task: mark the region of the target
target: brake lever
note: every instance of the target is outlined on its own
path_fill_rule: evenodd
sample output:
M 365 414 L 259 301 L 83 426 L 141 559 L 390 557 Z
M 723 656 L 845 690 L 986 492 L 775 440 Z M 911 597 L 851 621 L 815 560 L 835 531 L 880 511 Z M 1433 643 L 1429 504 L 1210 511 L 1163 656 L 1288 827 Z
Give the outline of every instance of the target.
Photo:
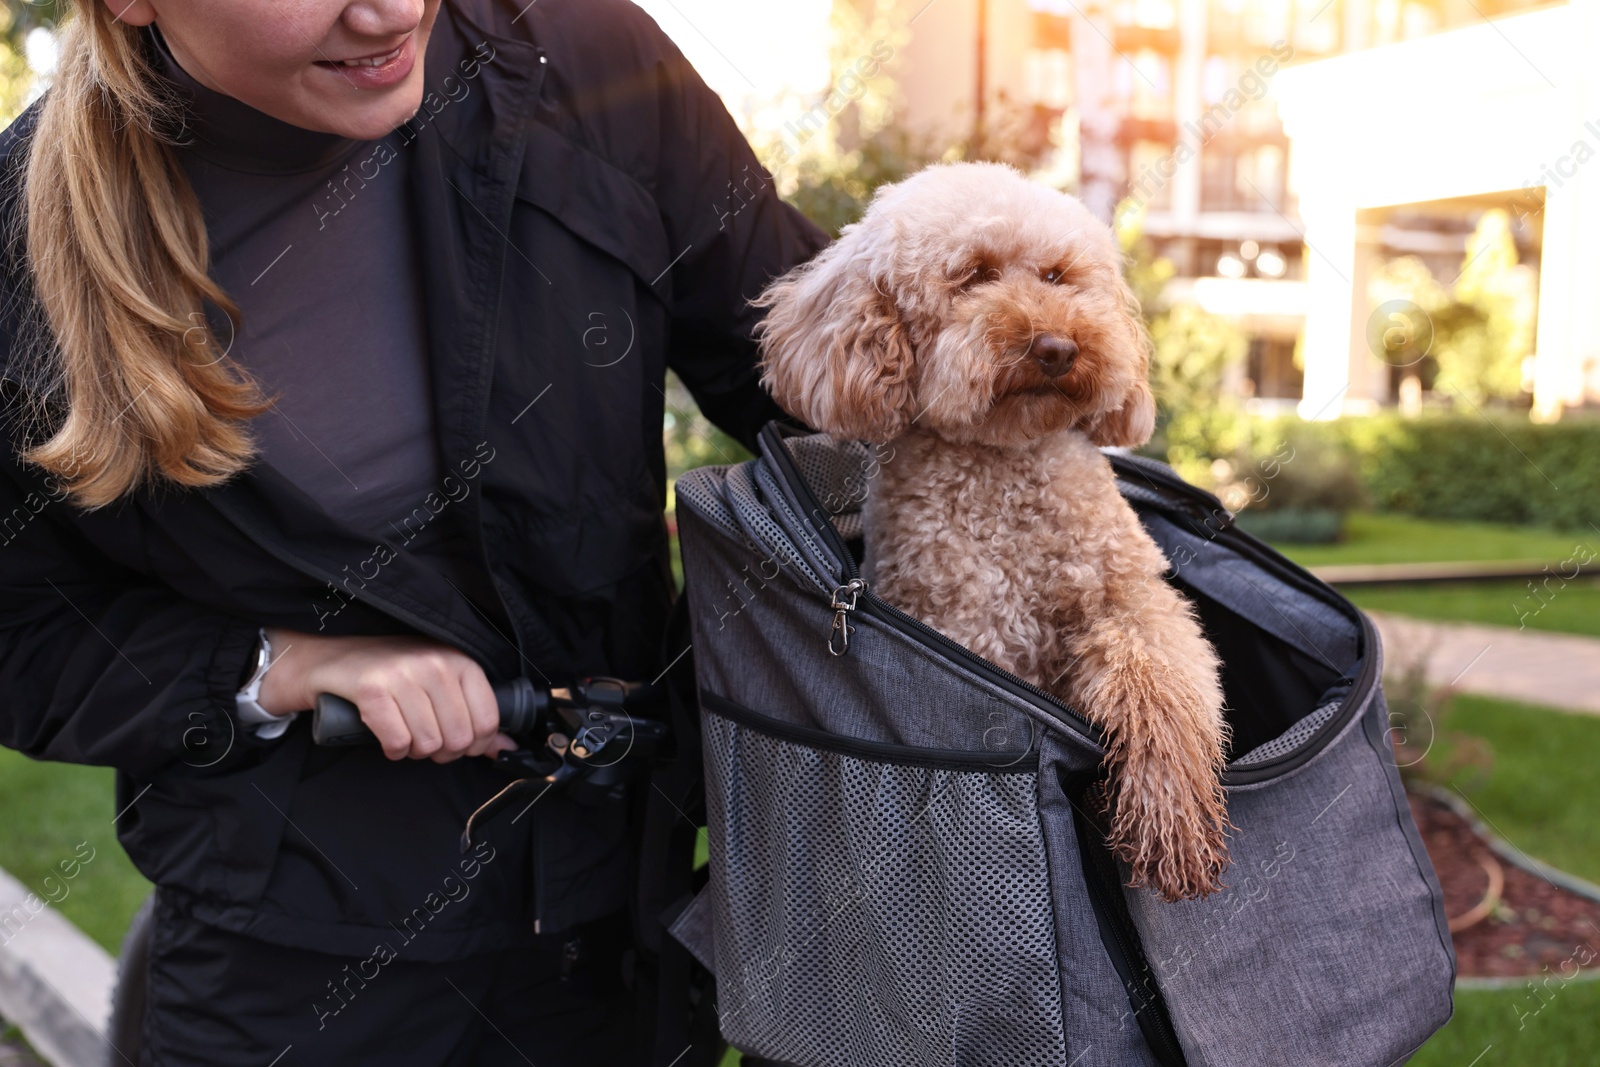
M 531 772 L 531 776 L 512 782 L 471 814 L 463 831 L 461 842 L 463 853 L 471 848 L 473 829 L 483 821 L 510 804 L 520 792 L 535 788 L 540 790 L 528 807 L 547 792 L 573 780 L 594 779 L 597 773 L 621 763 L 639 741 L 652 744 L 665 738 L 668 732 L 667 724 L 658 720 L 635 717 L 620 709 L 620 694 L 614 711 L 596 702 L 583 707 L 562 703 L 551 708 L 571 730 L 571 736 L 554 730 L 547 735 L 544 748 L 556 760 L 540 759 L 541 753 L 533 749 L 519 749 L 500 753 L 496 762 L 502 766 L 513 765 Z M 629 737 L 627 750 L 610 762 L 596 762 L 597 758 L 621 736 Z

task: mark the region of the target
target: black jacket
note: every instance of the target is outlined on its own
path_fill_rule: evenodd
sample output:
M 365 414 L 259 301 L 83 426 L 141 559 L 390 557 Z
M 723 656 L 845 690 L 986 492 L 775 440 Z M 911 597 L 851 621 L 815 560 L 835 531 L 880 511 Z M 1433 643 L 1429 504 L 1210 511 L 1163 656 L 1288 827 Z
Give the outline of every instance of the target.
M 501 828 L 498 859 L 465 899 L 434 909 L 444 878 L 459 870 L 458 835 L 467 814 L 508 780 L 486 760 L 387 762 L 376 750 L 317 750 L 300 721 L 279 741 L 263 742 L 236 726 L 231 711 L 260 625 L 342 634 L 424 633 L 471 653 L 496 681 L 522 673 L 557 684 L 589 673 L 648 679 L 661 671 L 660 636 L 673 594 L 664 524 L 663 376 L 671 366 L 715 422 L 746 443 L 777 410 L 757 384 L 749 298 L 827 239 L 782 201 L 725 110 L 655 23 L 624 0 L 446 0 L 426 56 L 427 91 L 403 165 L 412 168 L 425 264 L 426 311 L 441 452 L 450 477 L 418 507 L 466 521 L 500 592 L 500 604 L 477 604 L 418 558 L 337 524 L 288 481 L 264 465 L 212 491 L 149 489 L 93 514 L 80 512 L 15 455 L 26 376 L 10 363 L 5 378 L 8 449 L 0 474 L 0 742 L 36 757 L 118 767 L 121 841 L 148 878 L 190 895 L 209 921 L 285 944 L 366 954 L 378 935 L 425 907 L 429 928 L 406 949 L 413 958 L 449 958 L 524 936 L 530 913 L 547 932 L 621 906 L 626 861 L 620 805 L 585 806 L 555 794 L 535 806 L 533 844 Z M 17 182 L 35 111 L 0 135 L 8 191 L 0 222 L 18 232 Z M 6 261 L 4 356 L 29 305 L 25 271 Z

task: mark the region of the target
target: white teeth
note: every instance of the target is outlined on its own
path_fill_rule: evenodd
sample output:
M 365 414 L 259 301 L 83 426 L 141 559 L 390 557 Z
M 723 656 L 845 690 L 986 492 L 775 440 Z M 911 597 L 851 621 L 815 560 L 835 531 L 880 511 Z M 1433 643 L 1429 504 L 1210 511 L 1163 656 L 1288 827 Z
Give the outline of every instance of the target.
M 340 65 L 348 67 L 375 67 L 383 65 L 397 58 L 403 49 L 402 45 L 386 55 L 363 59 L 357 59 L 341 61 Z

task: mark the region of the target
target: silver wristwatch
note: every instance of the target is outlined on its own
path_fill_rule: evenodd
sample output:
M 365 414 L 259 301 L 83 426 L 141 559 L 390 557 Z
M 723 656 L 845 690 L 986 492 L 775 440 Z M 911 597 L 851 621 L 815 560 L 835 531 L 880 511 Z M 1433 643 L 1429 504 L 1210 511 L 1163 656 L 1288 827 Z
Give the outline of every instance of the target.
M 273 663 L 273 650 L 264 628 L 258 631 L 257 656 L 255 666 L 249 679 L 236 695 L 236 711 L 239 721 L 248 725 L 254 725 L 256 737 L 270 739 L 280 736 L 294 719 L 295 713 L 284 715 L 274 715 L 262 707 L 259 702 L 260 690 L 265 676 Z

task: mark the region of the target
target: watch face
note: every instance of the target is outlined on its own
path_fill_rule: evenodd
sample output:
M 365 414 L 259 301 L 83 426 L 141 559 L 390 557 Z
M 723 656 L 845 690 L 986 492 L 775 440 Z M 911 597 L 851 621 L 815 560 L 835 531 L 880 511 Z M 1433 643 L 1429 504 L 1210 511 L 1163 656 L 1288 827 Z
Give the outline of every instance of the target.
M 250 693 L 253 698 L 261 679 L 270 663 L 271 655 L 271 647 L 263 628 L 258 635 L 253 669 L 241 689 L 239 693 Z

